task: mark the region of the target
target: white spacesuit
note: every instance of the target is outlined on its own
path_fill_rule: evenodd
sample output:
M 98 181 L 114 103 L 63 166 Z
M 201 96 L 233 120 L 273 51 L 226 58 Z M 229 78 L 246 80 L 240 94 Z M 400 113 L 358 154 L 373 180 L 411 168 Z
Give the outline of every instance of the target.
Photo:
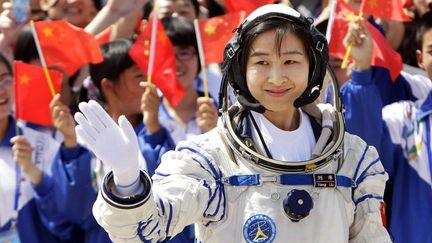
M 181 232 L 184 227 L 195 222 L 196 235 L 198 242 L 365 242 L 391 242 L 381 220 L 380 203 L 382 199 L 387 176 L 373 147 L 369 147 L 358 137 L 345 134 L 344 147 L 344 162 L 339 169 L 337 157 L 325 167 L 314 172 L 314 174 L 335 174 L 340 177 L 336 178 L 337 187 L 320 188 L 313 185 L 313 174 L 295 174 L 286 176 L 286 185 L 280 184 L 280 173 L 274 173 L 252 166 L 244 158 L 237 156 L 233 159 L 229 157 L 230 152 L 220 135 L 225 131 L 223 127 L 219 127 L 211 132 L 200 136 L 191 141 L 183 142 L 178 145 L 177 151 L 167 152 L 153 177 L 152 194 L 133 205 L 122 205 L 112 199 L 113 195 L 99 195 L 93 209 L 96 220 L 109 232 L 113 242 L 139 242 L 144 239 L 156 242 Z M 283 201 L 288 192 L 294 189 L 302 189 L 312 195 L 314 205 L 308 216 L 298 222 L 291 221 L 284 212 Z M 259 179 L 252 176 L 244 179 L 257 185 L 242 186 L 234 186 L 227 183 L 237 181 L 234 175 L 259 175 Z M 296 176 L 305 178 L 296 185 Z
M 374 148 L 366 145 L 361 139 L 344 132 L 340 98 L 335 99 L 335 107 L 328 105 L 317 105 L 312 102 L 318 97 L 327 68 L 328 54 L 326 39 L 311 26 L 311 22 L 289 7 L 282 5 L 266 5 L 253 12 L 239 28 L 225 50 L 224 73 L 221 98 L 222 112 L 217 128 L 192 140 L 180 142 L 175 150 L 163 155 L 162 160 L 152 180 L 142 170 L 136 182 L 122 183 L 122 168 L 128 166 L 138 171 L 136 159 L 128 159 L 132 150 L 123 153 L 120 148 L 121 155 L 110 153 L 103 140 L 112 135 L 125 142 L 121 146 L 133 143 L 133 138 L 125 139 L 132 132 L 124 120 L 120 120 L 117 127 L 94 102 L 90 102 L 82 109 L 88 120 L 81 118 L 77 133 L 88 141 L 94 151 L 102 160 L 114 165 L 112 171 L 105 177 L 102 189 L 93 208 L 93 212 L 98 223 L 107 230 L 114 242 L 164 241 L 182 231 L 185 226 L 195 223 L 195 234 L 198 242 L 264 242 L 392 242 L 382 222 L 381 215 L 383 195 L 387 175 Z M 293 162 L 283 161 L 271 156 L 272 148 L 265 146 L 266 139 L 258 139 L 266 136 L 264 129 L 257 125 L 250 112 L 264 113 L 265 108 L 252 97 L 240 72 L 238 56 L 242 47 L 243 34 L 261 22 L 271 18 L 291 22 L 310 31 L 312 40 L 311 55 L 314 60 L 309 82 L 304 93 L 293 102 L 302 116 L 299 127 L 306 124 L 313 137 L 313 151 L 307 159 Z M 238 102 L 228 110 L 228 81 L 237 94 Z M 108 156 L 124 157 L 122 166 L 113 160 Z

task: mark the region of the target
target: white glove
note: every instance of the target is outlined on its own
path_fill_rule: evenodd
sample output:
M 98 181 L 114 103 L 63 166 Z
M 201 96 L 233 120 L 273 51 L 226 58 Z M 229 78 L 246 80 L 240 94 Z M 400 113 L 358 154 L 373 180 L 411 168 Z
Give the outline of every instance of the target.
M 140 152 L 137 138 L 133 128 L 129 121 L 123 115 L 118 118 L 118 126 L 101 106 L 96 102 L 91 100 L 87 103 L 82 101 L 79 105 L 80 112 L 75 113 L 74 117 L 78 124 L 75 129 L 77 134 L 88 146 L 97 157 L 104 163 L 112 168 L 114 176 L 114 181 L 117 186 L 126 187 L 133 185 L 138 180 L 139 174 L 139 160 Z

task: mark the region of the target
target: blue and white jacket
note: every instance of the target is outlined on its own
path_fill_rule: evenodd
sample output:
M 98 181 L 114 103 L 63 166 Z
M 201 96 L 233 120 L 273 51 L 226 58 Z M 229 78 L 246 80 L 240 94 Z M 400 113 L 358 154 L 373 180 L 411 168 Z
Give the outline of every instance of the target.
M 48 193 L 53 187 L 53 181 L 51 175 L 51 164 L 59 145 L 59 143 L 46 134 L 34 130 L 27 127 L 19 127 L 20 134 L 24 135 L 34 149 L 33 161 L 37 164 L 37 167 L 43 171 L 43 178 L 41 183 L 33 186 L 27 176 L 21 171 L 19 167 L 13 159 L 12 150 L 12 144 L 8 141 L 16 135 L 16 124 L 14 119 L 10 117 L 8 129 L 0 144 L 0 234 L 12 229 L 12 225 L 16 223 L 17 229 L 21 242 L 27 243 L 45 243 L 66 242 L 74 228 L 62 219 L 62 217 L 50 217 L 58 214 L 52 206 L 52 199 Z M 52 234 L 52 229 L 55 229 L 56 235 Z
M 432 84 L 428 78 L 421 76 L 414 76 L 403 73 L 393 85 L 387 75 L 376 75 L 383 71 L 370 70 L 361 72 L 354 71 L 352 80 L 341 88 L 346 108 L 346 121 L 348 130 L 358 135 L 377 148 L 384 166 L 390 177 L 386 190 L 388 226 L 391 235 L 395 243 L 416 242 L 432 242 L 431 226 L 432 222 L 432 209 L 430 205 L 432 198 L 431 168 L 432 150 L 430 142 L 430 115 L 432 111 Z

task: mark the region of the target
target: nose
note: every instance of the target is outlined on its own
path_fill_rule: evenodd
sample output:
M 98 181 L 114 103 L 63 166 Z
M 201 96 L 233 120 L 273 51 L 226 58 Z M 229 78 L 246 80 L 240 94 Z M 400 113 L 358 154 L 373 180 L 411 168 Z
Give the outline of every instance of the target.
M 284 72 L 284 69 L 278 66 L 273 66 L 270 71 L 269 74 L 268 78 L 268 82 L 272 83 L 277 86 L 279 86 L 288 80 Z

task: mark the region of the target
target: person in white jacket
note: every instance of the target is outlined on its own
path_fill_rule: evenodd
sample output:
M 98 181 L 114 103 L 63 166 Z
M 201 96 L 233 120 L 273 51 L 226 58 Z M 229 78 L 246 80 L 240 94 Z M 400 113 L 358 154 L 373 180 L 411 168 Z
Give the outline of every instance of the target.
M 265 5 L 252 12 L 239 27 L 226 47 L 223 68 L 223 84 L 221 88 L 221 116 L 216 128 L 191 140 L 180 142 L 174 151 L 166 153 L 152 178 L 138 168 L 138 145 L 130 123 L 123 117 L 119 117 L 119 125 L 115 124 L 96 102 L 80 103 L 81 113 L 76 113 L 77 133 L 103 162 L 111 166 L 112 170 L 104 179 L 101 191 L 93 208 L 93 214 L 100 225 L 106 229 L 114 242 L 164 241 L 174 236 L 189 224 L 195 224 L 197 242 L 392 242 L 382 222 L 382 204 L 384 187 L 388 177 L 381 164 L 377 152 L 358 137 L 345 133 L 339 96 L 334 99 L 334 105 L 314 103 L 320 93 L 326 71 L 335 79 L 328 65 L 328 46 L 325 38 L 312 25 L 311 21 L 289 7 L 281 5 Z M 238 102 L 229 108 L 228 83 L 235 90 Z

